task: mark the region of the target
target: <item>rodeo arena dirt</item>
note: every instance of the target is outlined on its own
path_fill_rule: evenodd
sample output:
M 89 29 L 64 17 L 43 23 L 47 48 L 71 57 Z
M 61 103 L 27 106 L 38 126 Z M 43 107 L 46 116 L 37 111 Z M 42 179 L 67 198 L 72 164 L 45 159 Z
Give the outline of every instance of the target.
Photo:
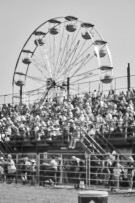
M 106 44 L 107 42 L 102 40 L 97 32 L 90 23 L 84 23 L 72 16 L 67 16 L 63 18 L 51 19 L 40 26 L 43 30 L 35 30 L 26 42 L 27 48 L 32 42 L 34 47 L 32 51 L 27 49 L 23 48 L 17 62 L 13 77 L 13 84 L 14 88 L 19 88 L 20 92 L 16 97 L 16 93 L 12 93 L 12 101 L 6 102 L 8 95 L 1 97 L 5 101 L 0 106 L 0 203 L 40 203 L 44 202 L 49 203 L 56 203 L 60 202 L 67 203 L 102 203 L 135 202 L 135 89 L 130 83 L 130 66 L 128 63 L 128 75 L 124 78 L 128 81 L 127 88 L 119 89 L 113 84 L 114 80 L 113 71 L 109 50 Z M 60 81 L 55 80 L 51 75 L 45 81 L 46 89 L 40 93 L 40 89 L 35 87 L 35 90 L 23 93 L 23 86 L 27 87 L 26 83 L 29 79 L 40 80 L 37 75 L 32 75 L 32 71 L 27 75 L 28 69 L 37 67 L 36 55 L 39 49 L 42 54 L 41 48 L 47 44 L 44 40 L 48 41 L 48 35 L 50 40 L 53 35 L 53 42 L 58 41 L 59 46 L 57 51 L 55 46 L 50 44 L 50 51 L 54 51 L 47 57 L 47 52 L 44 60 L 48 60 L 45 67 L 45 73 L 41 76 L 50 74 L 47 65 L 52 55 L 54 56 L 53 63 L 56 63 L 56 72 Z M 100 81 L 95 82 L 99 84 L 93 89 L 88 76 L 92 73 L 85 68 L 92 55 L 96 60 L 108 56 L 110 64 L 106 65 L 107 61 L 100 67 L 96 69 L 100 74 Z M 21 63 L 27 67 L 27 71 L 22 73 L 18 67 Z M 92 46 L 100 46 L 100 49 L 93 49 L 94 55 L 87 53 Z M 63 31 L 65 28 L 67 36 L 63 39 Z M 85 47 L 86 43 L 84 41 L 91 41 L 89 46 Z M 77 85 L 73 89 L 77 91 L 73 94 L 72 91 L 73 84 Z M 36 36 L 36 40 L 33 42 L 32 35 Z M 71 36 L 73 32 L 76 32 L 76 37 Z M 75 23 L 69 24 L 73 21 L 77 22 L 78 29 Z M 71 42 L 73 48 L 68 49 Z M 56 35 L 60 33 L 60 37 L 57 39 Z M 85 84 L 89 89 L 84 89 Z M 79 80 L 81 83 L 74 83 Z M 43 64 L 38 62 L 38 66 Z M 104 91 L 105 87 L 109 88 Z M 67 42 L 63 41 L 67 38 Z M 43 56 L 37 60 L 41 60 Z M 73 79 L 77 76 L 77 80 Z M 76 67 L 74 71 L 73 66 Z

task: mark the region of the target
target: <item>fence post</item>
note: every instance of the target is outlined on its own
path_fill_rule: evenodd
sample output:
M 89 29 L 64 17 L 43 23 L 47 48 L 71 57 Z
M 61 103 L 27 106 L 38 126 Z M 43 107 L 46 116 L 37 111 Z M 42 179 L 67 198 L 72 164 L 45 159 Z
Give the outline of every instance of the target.
M 91 90 L 90 85 L 90 81 L 89 84 L 89 94 L 90 92 L 90 88 Z
M 40 183 L 39 182 L 40 176 L 39 178 L 40 168 L 40 154 L 37 154 L 36 157 L 37 165 L 36 176 L 37 176 L 36 180 L 36 184 Z
M 120 183 L 119 185 L 120 177 L 118 174 L 117 179 L 117 189 L 119 189 Z M 119 164 L 119 155 L 118 153 L 117 163 Z M 117 164 L 117 170 L 119 166 Z
M 16 185 L 18 182 L 18 154 L 16 154 Z
M 86 164 L 86 188 L 90 186 L 90 155 L 86 153 L 85 152 Z
M 59 183 L 62 184 L 63 182 L 63 157 L 61 153 L 61 157 L 59 158 L 61 158 L 60 167 L 60 178 Z
M 128 123 L 127 125 L 128 122 L 126 120 L 125 129 L 125 138 L 127 138 L 127 129 Z

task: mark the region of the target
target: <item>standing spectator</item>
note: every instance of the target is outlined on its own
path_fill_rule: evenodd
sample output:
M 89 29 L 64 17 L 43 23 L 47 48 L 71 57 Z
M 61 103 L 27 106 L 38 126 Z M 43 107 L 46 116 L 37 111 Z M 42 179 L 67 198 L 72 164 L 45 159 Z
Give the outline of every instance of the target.
M 123 165 L 120 165 L 116 160 L 113 166 L 113 178 L 112 176 L 113 184 L 114 186 L 119 187 L 119 184 L 120 178 L 122 174 L 123 171 L 124 173 L 124 170 L 122 166 Z
M 127 164 L 128 168 L 127 173 L 128 178 L 129 190 L 132 190 L 133 184 L 133 179 L 135 170 L 134 167 L 134 160 L 132 156 L 131 155 L 128 159 L 128 163 Z
M 36 160 L 32 159 L 31 162 L 30 171 L 31 181 L 31 185 L 35 185 L 36 183 L 36 171 L 37 167 Z
M 107 186 L 108 186 L 109 181 L 110 177 L 110 162 L 107 160 L 105 160 L 103 164 L 102 172 L 100 173 L 102 173 L 103 181 L 104 185 Z
M 25 183 L 29 180 L 30 176 L 29 178 L 30 174 L 30 171 L 31 163 L 28 158 L 29 157 L 25 157 L 24 162 L 25 167 L 23 168 L 25 168 L 24 172 L 25 176 Z
M 0 157 L 0 181 L 3 183 L 5 180 L 4 165 L 4 158 L 2 157 Z
M 56 184 L 57 179 L 56 175 L 57 175 L 58 164 L 55 157 L 53 156 L 52 156 L 49 164 L 50 166 L 49 170 L 50 172 L 50 182 L 52 182 L 52 184 Z
M 9 154 L 8 153 L 7 164 L 8 165 L 7 168 L 8 172 L 7 170 L 8 174 L 7 175 L 8 183 L 12 183 L 13 179 L 15 179 L 16 172 L 16 168 L 14 160 L 13 160 L 11 155 Z

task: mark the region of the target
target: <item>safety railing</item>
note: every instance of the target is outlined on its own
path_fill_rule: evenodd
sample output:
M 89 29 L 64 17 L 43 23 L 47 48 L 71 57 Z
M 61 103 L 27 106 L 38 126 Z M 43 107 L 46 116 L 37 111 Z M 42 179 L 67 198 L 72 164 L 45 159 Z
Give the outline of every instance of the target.
M 12 158 L 15 163 L 16 170 L 11 170 L 10 162 L 6 155 L 4 155 L 3 160 L 0 157 L 0 167 L 4 169 L 0 176 L 0 180 L 1 182 L 26 184 L 30 185 L 53 186 L 57 186 L 66 185 L 83 188 L 96 187 L 106 187 L 112 189 L 120 189 L 122 188 L 127 189 L 135 187 L 135 173 L 133 156 L 135 158 L 135 154 L 121 154 L 126 158 L 125 160 L 121 159 L 121 155 L 115 153 L 111 154 L 106 154 L 106 156 L 103 160 L 99 154 L 90 155 L 85 153 L 85 154 L 48 153 L 44 153 L 40 154 L 12 154 Z
M 75 89 L 77 89 L 77 90 L 76 94 L 81 95 L 85 94 L 87 92 L 92 92 L 95 90 L 97 90 L 99 92 L 106 92 L 110 90 L 110 89 L 114 89 L 116 92 L 119 91 L 126 91 L 127 89 L 127 76 L 121 76 L 119 77 L 114 77 L 113 81 L 111 85 L 112 86 L 108 85 L 101 83 L 100 84 L 100 80 L 92 81 L 83 83 L 79 83 L 77 84 Z M 34 102 L 38 102 L 40 100 L 42 93 L 43 95 L 44 89 L 38 89 L 36 90 L 29 91 L 27 92 L 23 92 L 22 99 L 23 103 L 30 104 Z M 13 93 L 15 94 L 10 94 L 0 95 L 0 105 L 11 103 L 9 104 L 19 104 L 20 100 L 20 96 L 19 93 Z M 131 88 L 135 88 L 134 79 L 135 81 L 135 75 L 131 75 L 130 78 Z M 83 88 L 83 92 L 81 91 Z M 84 87 L 84 88 L 81 87 L 85 86 Z M 71 94 L 72 96 L 72 91 Z

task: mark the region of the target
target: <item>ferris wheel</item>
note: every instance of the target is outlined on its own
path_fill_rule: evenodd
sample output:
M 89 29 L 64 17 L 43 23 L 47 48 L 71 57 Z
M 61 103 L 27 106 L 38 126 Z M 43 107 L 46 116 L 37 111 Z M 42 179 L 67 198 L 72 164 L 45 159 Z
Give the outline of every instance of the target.
M 33 95 L 33 100 L 39 99 L 43 102 L 46 98 L 50 98 L 62 95 L 76 94 L 86 92 L 90 89 L 88 84 L 92 81 L 98 80 L 102 83 L 111 83 L 113 79 L 113 66 L 112 61 L 111 54 L 106 42 L 99 33 L 96 29 L 94 25 L 90 23 L 81 21 L 77 18 L 73 16 L 68 16 L 64 17 L 59 17 L 51 19 L 43 23 L 37 28 L 34 30 L 27 40 L 22 48 L 18 57 L 13 75 L 13 79 L 12 83 L 13 89 L 13 94 L 17 91 L 19 86 L 22 92 L 22 86 L 24 95 L 30 94 Z M 38 96 L 34 93 L 38 91 Z

